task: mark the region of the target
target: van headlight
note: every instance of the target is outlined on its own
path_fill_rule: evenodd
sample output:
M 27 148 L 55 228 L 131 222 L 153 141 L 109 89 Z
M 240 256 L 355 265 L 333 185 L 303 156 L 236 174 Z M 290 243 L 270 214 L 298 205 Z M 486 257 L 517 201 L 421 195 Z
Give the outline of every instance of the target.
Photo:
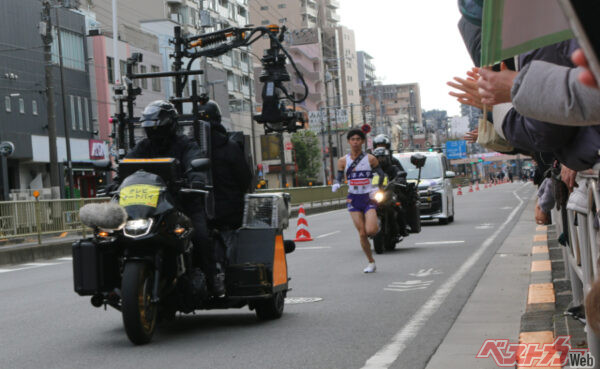
M 149 233 L 153 223 L 153 219 L 137 219 L 135 220 L 130 220 L 126 222 L 124 229 L 124 235 L 131 237 L 139 237 L 147 235 Z
M 384 200 L 385 196 L 384 192 L 382 191 L 377 191 L 374 196 L 374 200 L 379 203 L 380 203 Z

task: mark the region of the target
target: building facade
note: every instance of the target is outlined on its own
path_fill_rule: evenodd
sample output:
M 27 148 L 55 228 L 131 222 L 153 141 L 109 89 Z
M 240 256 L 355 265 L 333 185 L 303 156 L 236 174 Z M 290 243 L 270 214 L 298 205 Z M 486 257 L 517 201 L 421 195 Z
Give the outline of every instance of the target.
M 60 197 L 60 188 L 52 188 L 50 179 L 49 122 L 46 94 L 44 51 L 39 28 L 43 3 L 35 1 L 6 0 L 0 3 L 0 44 L 3 48 L 0 59 L 0 140 L 14 143 L 15 151 L 11 157 L 3 159 L 0 172 L 2 188 L 1 194 L 3 200 L 21 200 L 30 198 L 32 190 L 39 190 L 45 198 Z M 60 187 L 64 188 L 65 179 L 63 170 L 66 159 L 67 143 L 65 139 L 65 128 L 69 131 L 70 137 L 69 143 L 72 161 L 89 161 L 93 156 L 95 147 L 97 156 L 105 156 L 106 148 L 98 136 L 91 110 L 94 102 L 90 90 L 90 65 L 86 57 L 88 51 L 85 39 L 85 16 L 75 11 L 58 8 L 61 29 L 54 28 L 52 50 L 52 85 L 54 89 L 54 103 Z M 86 192 L 94 179 L 89 177 L 85 170 L 75 170 L 74 175 L 75 186 Z M 57 32 L 61 33 L 65 94 L 61 93 Z M 55 11 L 52 9 L 52 24 L 56 24 Z M 66 109 L 63 113 L 63 96 Z

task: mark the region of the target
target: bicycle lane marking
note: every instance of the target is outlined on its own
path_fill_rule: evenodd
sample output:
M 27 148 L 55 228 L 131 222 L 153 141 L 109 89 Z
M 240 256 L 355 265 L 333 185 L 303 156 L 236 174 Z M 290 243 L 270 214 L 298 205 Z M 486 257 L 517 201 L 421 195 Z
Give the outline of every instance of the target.
M 412 316 L 406 325 L 393 336 L 390 342 L 383 347 L 376 353 L 366 361 L 362 369 L 387 369 L 394 363 L 406 348 L 408 343 L 413 340 L 428 321 L 438 310 L 444 302 L 446 298 L 457 285 L 459 281 L 463 278 L 478 261 L 491 245 L 494 241 L 513 219 L 526 203 L 516 192 L 524 187 L 524 186 L 512 192 L 519 201 L 519 205 L 510 213 L 505 221 L 491 236 L 487 238 L 479 249 L 461 266 L 459 270 L 448 279 L 427 301 L 419 311 Z

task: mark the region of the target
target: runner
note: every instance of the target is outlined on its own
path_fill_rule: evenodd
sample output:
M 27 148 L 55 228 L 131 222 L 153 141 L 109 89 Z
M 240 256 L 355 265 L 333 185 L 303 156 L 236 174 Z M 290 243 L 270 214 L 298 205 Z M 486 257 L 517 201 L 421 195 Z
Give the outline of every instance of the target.
M 354 224 L 359 234 L 361 246 L 367 258 L 369 263 L 363 271 L 365 273 L 372 273 L 376 271 L 375 261 L 373 258 L 369 238 L 375 235 L 378 231 L 378 227 L 376 209 L 376 203 L 370 198 L 376 190 L 371 183 L 374 170 L 379 175 L 380 181 L 385 177 L 385 173 L 381 169 L 377 160 L 373 155 L 369 154 L 363 153 L 362 148 L 366 138 L 365 134 L 359 129 L 351 129 L 346 136 L 351 149 L 351 153 L 339 159 L 337 175 L 331 190 L 335 193 L 340 187 L 345 175 L 348 181 L 349 187 L 349 192 L 347 201 L 350 214 Z

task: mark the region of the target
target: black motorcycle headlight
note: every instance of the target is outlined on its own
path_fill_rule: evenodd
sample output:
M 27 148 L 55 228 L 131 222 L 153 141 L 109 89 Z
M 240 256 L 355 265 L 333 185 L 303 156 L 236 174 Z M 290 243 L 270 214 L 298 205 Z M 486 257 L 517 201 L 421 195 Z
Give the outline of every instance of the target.
M 135 220 L 130 220 L 126 222 L 124 229 L 124 234 L 129 237 L 135 238 L 140 237 L 147 235 L 150 231 L 152 227 L 153 221 L 152 219 L 137 219 Z

